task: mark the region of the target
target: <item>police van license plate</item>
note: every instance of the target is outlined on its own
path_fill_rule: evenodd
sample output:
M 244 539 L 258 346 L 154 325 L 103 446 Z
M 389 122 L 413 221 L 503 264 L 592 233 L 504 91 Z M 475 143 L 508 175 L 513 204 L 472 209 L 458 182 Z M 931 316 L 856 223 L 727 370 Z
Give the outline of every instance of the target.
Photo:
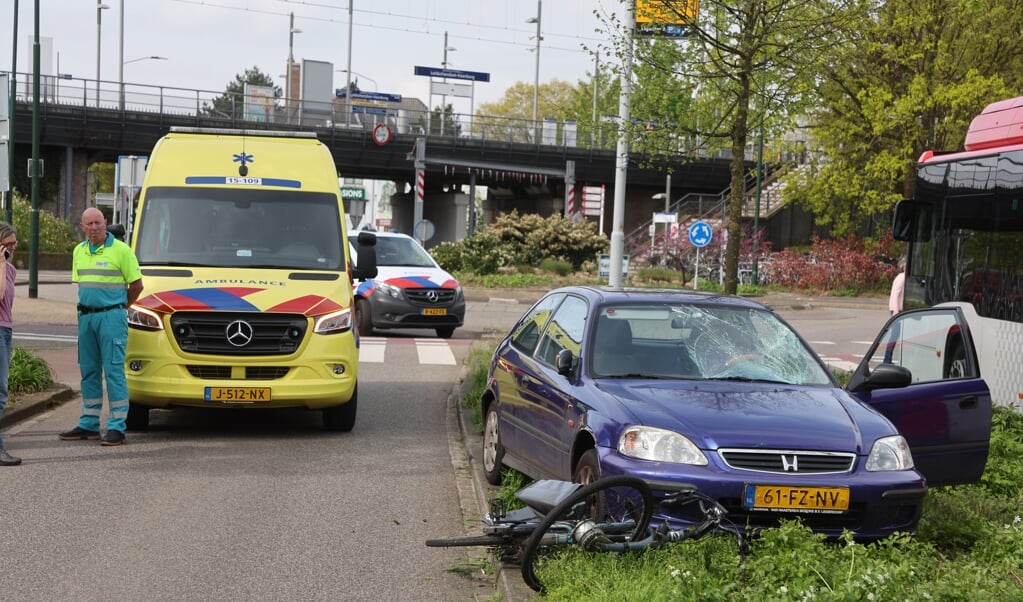
M 271 401 L 271 389 L 268 387 L 206 387 L 204 394 L 204 401 L 227 403 L 267 403 Z
M 764 485 L 749 485 L 745 486 L 743 505 L 747 508 L 757 509 L 822 512 L 842 512 L 849 509 L 849 489 L 845 487 L 815 487 Z
M 425 308 L 421 311 L 423 311 L 423 315 L 432 316 L 443 316 L 447 315 L 446 308 Z

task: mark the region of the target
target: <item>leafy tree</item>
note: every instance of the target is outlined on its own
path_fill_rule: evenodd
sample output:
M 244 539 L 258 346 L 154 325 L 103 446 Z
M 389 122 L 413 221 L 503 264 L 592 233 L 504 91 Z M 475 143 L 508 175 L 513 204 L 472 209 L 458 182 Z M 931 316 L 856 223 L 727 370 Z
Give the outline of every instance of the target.
M 786 122 L 801 113 L 811 81 L 810 58 L 831 42 L 827 35 L 837 17 L 836 4 L 823 0 L 800 1 L 794 0 L 705 0 L 699 3 L 699 18 L 687 20 L 688 2 L 660 1 L 686 25 L 688 36 L 680 41 L 642 40 L 635 42 L 635 73 L 644 75 L 637 77 L 635 114 L 646 118 L 663 117 L 656 127 L 652 121 L 625 124 L 630 140 L 641 140 L 638 149 L 653 153 L 676 154 L 694 141 L 724 141 L 731 155 L 731 183 L 728 202 L 727 225 L 729 240 L 738 242 L 742 238 L 741 217 L 748 176 L 744 158 L 751 130 Z M 729 244 L 726 251 L 725 292 L 737 292 L 739 244 Z M 618 36 L 616 52 L 621 57 L 630 41 Z M 611 27 L 622 30 L 612 15 L 608 21 Z
M 204 115 L 240 120 L 244 119 L 244 94 L 246 84 L 268 87 L 272 87 L 274 91 L 274 99 L 282 98 L 282 90 L 275 84 L 272 77 L 261 71 L 255 66 L 236 76 L 234 80 L 228 83 L 224 94 L 215 98 L 212 102 L 203 104 L 202 111 Z
M 474 118 L 473 129 L 483 137 L 522 142 L 535 142 L 540 126 L 533 124 L 533 98 L 534 88 L 531 83 L 517 82 L 506 90 L 501 99 L 492 103 L 481 103 Z M 556 79 L 541 84 L 537 89 L 537 120 L 541 122 L 545 118 L 553 117 L 561 121 L 567 118 L 574 118 L 572 111 L 575 105 L 574 99 L 576 91 L 574 87 L 566 81 Z
M 429 133 L 435 135 L 444 135 L 456 137 L 460 135 L 462 127 L 458 122 L 450 103 L 442 107 L 440 105 L 431 111 L 429 125 Z
M 818 70 L 820 101 L 810 114 L 817 150 L 810 168 L 786 188 L 786 197 L 805 206 L 838 235 L 854 230 L 864 215 L 885 215 L 897 200 L 914 195 L 913 165 L 924 150 L 960 150 L 970 121 L 986 104 L 1019 94 L 1023 80 L 1023 4 L 1018 0 L 992 0 L 981 2 L 954 0 L 867 0 L 856 6 L 856 26 L 844 32 L 844 40 L 822 55 Z

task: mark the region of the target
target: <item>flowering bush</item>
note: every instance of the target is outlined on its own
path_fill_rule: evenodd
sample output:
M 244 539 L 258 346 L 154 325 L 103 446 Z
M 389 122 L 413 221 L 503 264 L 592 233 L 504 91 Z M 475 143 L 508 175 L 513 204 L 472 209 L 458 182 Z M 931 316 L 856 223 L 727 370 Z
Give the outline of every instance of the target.
M 886 288 L 896 273 L 896 267 L 878 259 L 867 251 L 864 243 L 853 234 L 841 239 L 827 240 L 814 236 L 810 253 L 800 253 L 790 248 L 774 254 L 760 268 L 772 284 L 787 287 L 807 289 L 815 291 L 854 290 L 873 290 Z

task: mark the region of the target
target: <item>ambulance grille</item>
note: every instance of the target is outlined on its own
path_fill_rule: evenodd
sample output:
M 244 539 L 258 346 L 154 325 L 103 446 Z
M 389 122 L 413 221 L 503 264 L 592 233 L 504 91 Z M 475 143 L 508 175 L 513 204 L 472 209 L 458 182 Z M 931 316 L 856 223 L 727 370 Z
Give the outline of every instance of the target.
M 228 356 L 290 355 L 297 351 L 309 327 L 309 319 L 300 314 L 287 314 L 244 312 L 178 312 L 171 316 L 171 328 L 174 339 L 184 352 Z

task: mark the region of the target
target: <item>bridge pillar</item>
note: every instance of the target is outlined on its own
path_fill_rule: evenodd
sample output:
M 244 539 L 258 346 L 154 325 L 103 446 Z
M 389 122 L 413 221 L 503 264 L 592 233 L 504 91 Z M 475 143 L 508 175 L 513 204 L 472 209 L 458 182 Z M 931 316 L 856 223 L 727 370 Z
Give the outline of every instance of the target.
M 431 221 L 435 228 L 434 236 L 423 243 L 425 247 L 430 248 L 442 242 L 455 242 L 467 237 L 469 196 L 465 193 L 436 191 L 424 193 L 422 218 Z M 393 195 L 390 200 L 392 211 L 391 226 L 397 231 L 414 237 L 414 190 L 413 192 Z
M 92 162 L 90 154 L 85 150 L 69 148 L 61 167 L 60 183 L 56 199 L 52 202 L 52 206 L 44 207 L 56 216 L 69 220 L 71 224 L 77 225 L 82 212 L 86 207 L 95 205 L 94 199 L 90 197 L 92 177 L 88 170 Z

